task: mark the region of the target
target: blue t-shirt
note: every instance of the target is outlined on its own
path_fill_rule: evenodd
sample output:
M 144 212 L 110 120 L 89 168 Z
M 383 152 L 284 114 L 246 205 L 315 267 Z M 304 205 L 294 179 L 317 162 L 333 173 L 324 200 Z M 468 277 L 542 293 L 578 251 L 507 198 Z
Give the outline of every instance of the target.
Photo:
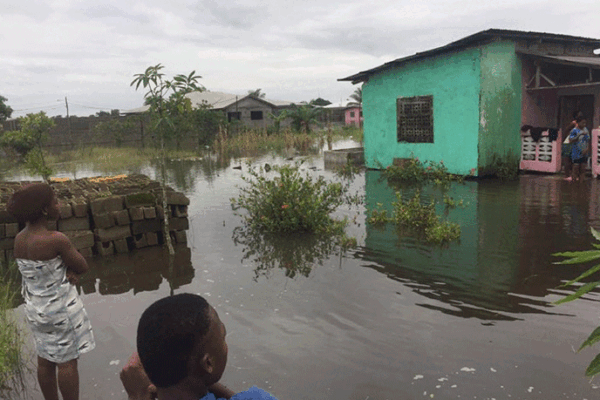
M 278 400 L 269 393 L 255 386 L 254 386 L 249 389 L 245 391 L 240 392 L 232 396 L 230 400 Z M 225 400 L 222 398 L 217 399 L 214 394 L 210 392 L 199 400 Z
M 571 156 L 572 160 L 578 160 L 588 155 L 583 155 L 583 151 L 587 149 L 590 139 L 589 133 L 586 127 L 582 130 L 575 128 L 570 132 L 569 139 L 576 139 L 579 135 L 579 139 L 573 143 Z

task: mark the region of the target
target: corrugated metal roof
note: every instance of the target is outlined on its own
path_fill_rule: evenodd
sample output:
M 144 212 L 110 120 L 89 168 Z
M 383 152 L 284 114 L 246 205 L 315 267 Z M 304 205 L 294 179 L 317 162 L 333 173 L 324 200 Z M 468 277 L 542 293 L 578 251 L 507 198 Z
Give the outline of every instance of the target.
M 186 97 L 190 99 L 193 107 L 197 107 L 204 104 L 208 105 L 210 109 L 222 109 L 250 96 L 248 95 L 238 95 L 220 92 L 205 91 L 203 92 L 193 92 L 186 94 Z M 258 100 L 272 105 L 276 107 L 288 106 L 292 104 L 292 102 L 284 101 L 275 101 L 259 98 L 255 98 Z M 123 111 L 122 114 L 135 114 L 147 112 L 150 106 L 145 106 L 137 108 Z
M 529 56 L 546 60 L 550 62 L 555 62 L 563 64 L 571 65 L 584 66 L 595 68 L 600 68 L 600 56 L 596 57 L 570 56 L 558 56 L 546 55 L 535 53 L 521 52 L 517 53 L 522 54 Z
M 378 72 L 392 67 L 396 67 L 411 61 L 421 59 L 440 54 L 468 47 L 475 44 L 485 42 L 497 38 L 513 39 L 540 40 L 549 42 L 570 43 L 578 43 L 598 46 L 600 49 L 600 39 L 545 33 L 495 29 L 489 29 L 466 37 L 437 48 L 422 52 L 406 57 L 400 58 L 371 69 L 363 71 L 345 78 L 338 79 L 338 81 L 350 81 L 353 83 L 363 82 L 371 75 Z

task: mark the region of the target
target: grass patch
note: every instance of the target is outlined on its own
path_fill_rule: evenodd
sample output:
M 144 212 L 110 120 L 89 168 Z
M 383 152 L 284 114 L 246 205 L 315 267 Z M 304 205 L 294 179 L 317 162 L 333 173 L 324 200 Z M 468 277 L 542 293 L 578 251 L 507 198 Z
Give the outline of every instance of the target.
M 31 372 L 27 360 L 24 354 L 23 339 L 22 332 L 14 313 L 13 309 L 17 304 L 19 289 L 18 271 L 16 267 L 16 263 L 12 262 L 10 264 L 2 263 L 0 277 L 0 398 L 19 398 L 24 397 L 26 388 L 24 379 L 26 374 Z
M 422 183 L 431 182 L 437 184 L 447 184 L 453 181 L 460 182 L 464 180 L 464 176 L 458 175 L 450 174 L 442 160 L 438 163 L 432 161 L 422 162 L 417 158 L 412 157 L 399 165 L 391 165 L 383 170 L 383 175 L 389 182 L 396 183 Z
M 461 232 L 460 225 L 452 222 L 441 220 L 436 213 L 436 204 L 435 199 L 428 203 L 422 203 L 420 193 L 418 190 L 412 198 L 405 199 L 400 192 L 396 193 L 397 201 L 392 203 L 392 216 L 388 216 L 388 211 L 382 208 L 384 204 L 378 203 L 376 208 L 369 213 L 367 220 L 368 223 L 375 226 L 381 226 L 389 223 L 393 223 L 398 227 L 400 231 L 406 231 L 416 235 L 428 243 L 442 245 L 459 239 Z M 445 201 L 446 207 L 449 206 Z
M 284 130 L 279 133 L 270 134 L 266 131 L 254 130 L 247 130 L 234 135 L 230 134 L 224 130 L 221 130 L 212 146 L 212 150 L 222 155 L 230 155 L 236 157 L 244 157 L 261 155 L 270 152 L 280 155 L 286 155 L 291 150 L 297 151 L 302 154 L 318 153 L 319 149 L 319 136 L 313 133 L 296 133 L 289 130 Z

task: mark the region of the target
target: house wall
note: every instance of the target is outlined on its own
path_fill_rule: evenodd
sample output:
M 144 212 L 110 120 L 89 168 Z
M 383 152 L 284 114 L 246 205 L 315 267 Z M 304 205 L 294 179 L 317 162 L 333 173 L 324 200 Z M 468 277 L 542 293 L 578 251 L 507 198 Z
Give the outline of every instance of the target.
M 514 43 L 510 41 L 497 41 L 481 46 L 481 58 L 480 62 L 481 78 L 479 133 L 478 147 L 479 147 L 477 176 L 493 172 L 490 167 L 496 157 L 502 158 L 511 154 L 515 157 L 520 156 L 520 138 L 522 85 L 521 60 L 516 56 Z
M 358 126 L 358 127 L 362 125 L 361 108 L 359 107 L 353 107 L 345 110 L 345 126 L 353 125 Z
M 366 165 L 370 168 L 386 167 L 392 164 L 394 158 L 409 158 L 413 155 L 423 160 L 438 162 L 442 160 L 450 172 L 460 174 L 469 174 L 472 168 L 477 168 L 477 136 L 479 131 L 480 51 L 474 48 L 421 60 L 414 61 L 400 67 L 390 69 L 371 76 L 363 86 L 364 144 Z M 434 136 L 434 143 L 398 143 L 397 138 L 396 101 L 398 97 L 424 96 L 433 94 Z
M 269 117 L 269 113 L 273 113 L 273 108 L 264 102 L 248 97 L 224 109 L 226 118 L 229 112 L 241 112 L 241 120 L 245 126 L 256 128 L 265 128 L 273 123 Z M 259 120 L 251 120 L 251 114 L 254 111 L 262 111 L 263 115 L 263 119 Z

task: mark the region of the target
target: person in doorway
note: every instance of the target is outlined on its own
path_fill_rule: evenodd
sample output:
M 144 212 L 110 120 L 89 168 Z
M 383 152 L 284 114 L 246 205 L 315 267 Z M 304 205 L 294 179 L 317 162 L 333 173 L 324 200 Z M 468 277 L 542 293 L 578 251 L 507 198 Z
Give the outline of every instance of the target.
M 179 294 L 156 301 L 146 309 L 140 319 L 137 331 L 137 353 L 133 354 L 120 373 L 121 380 L 130 400 L 148 400 L 156 397 L 160 400 L 214 400 L 218 399 L 245 400 L 277 400 L 272 395 L 261 389 L 254 387 L 236 394 L 218 382 L 223 374 L 227 361 L 228 349 L 225 338 L 226 330 L 215 309 L 201 296 L 190 294 Z
M 583 117 L 583 113 L 580 111 L 573 113 L 573 119 L 567 127 L 562 131 L 566 133 L 566 137 L 562 144 L 561 150 L 562 162 L 564 166 L 564 170 L 565 180 L 570 181 L 572 180 L 572 171 L 573 165 L 571 157 L 572 157 L 572 145 L 570 141 L 569 135 L 572 130 L 577 126 L 576 119 L 579 117 Z
M 574 181 L 581 181 L 583 177 L 585 168 L 586 167 L 589 153 L 590 141 L 590 136 L 586 126 L 586 119 L 582 116 L 578 116 L 576 120 L 576 126 L 570 133 L 569 140 L 572 145 L 572 156 L 571 156 L 573 167 L 572 177 Z
M 45 400 L 58 400 L 59 389 L 63 400 L 77 400 L 79 396 L 79 379 L 77 362 L 80 355 L 95 348 L 95 341 L 90 322 L 74 285 L 77 275 L 86 272 L 88 268 L 87 262 L 63 233 L 48 230 L 48 220 L 57 219 L 59 215 L 58 201 L 51 187 L 45 183 L 33 183 L 18 190 L 8 199 L 7 210 L 26 226 L 16 237 L 14 243 L 14 256 L 22 277 L 22 293 L 25 303 L 25 315 L 32 332 L 37 353 L 38 368 L 37 373 L 39 384 Z

